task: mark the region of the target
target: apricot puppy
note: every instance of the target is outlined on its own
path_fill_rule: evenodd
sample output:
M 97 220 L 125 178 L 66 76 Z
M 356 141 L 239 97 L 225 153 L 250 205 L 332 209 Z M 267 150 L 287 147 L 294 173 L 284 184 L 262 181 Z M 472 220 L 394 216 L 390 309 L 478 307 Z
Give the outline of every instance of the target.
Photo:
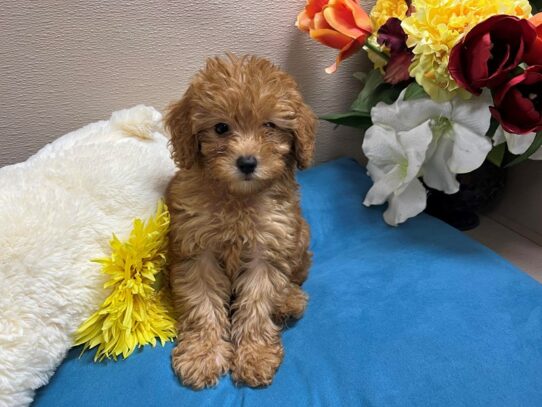
M 204 69 L 197 73 L 181 100 L 171 106 L 165 118 L 166 127 L 171 135 L 174 160 L 180 169 L 168 187 L 167 202 L 171 215 L 170 246 L 170 279 L 178 321 L 178 342 L 172 354 L 172 366 L 185 384 L 197 389 L 215 385 L 220 377 L 230 369 L 235 382 L 255 386 L 269 385 L 284 355 L 280 335 L 282 322 L 291 317 L 301 318 L 308 298 L 300 287 L 306 278 L 310 264 L 309 229 L 300 212 L 298 190 L 294 175 L 296 166 L 301 169 L 310 165 L 314 148 L 315 116 L 303 101 L 294 80 L 267 60 L 249 56 L 239 58 L 229 55 L 224 58 L 209 59 Z

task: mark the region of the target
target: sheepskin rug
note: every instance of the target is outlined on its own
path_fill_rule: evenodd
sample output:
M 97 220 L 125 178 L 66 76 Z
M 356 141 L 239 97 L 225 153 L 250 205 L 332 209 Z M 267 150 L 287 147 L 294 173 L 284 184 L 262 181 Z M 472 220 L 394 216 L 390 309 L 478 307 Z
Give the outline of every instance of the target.
M 109 241 L 113 232 L 120 237 L 127 237 L 135 217 L 146 218 L 154 213 L 157 204 L 174 172 L 174 167 L 161 126 L 161 115 L 155 109 L 141 105 L 113 113 L 109 121 L 100 121 L 68 134 L 45 147 L 25 163 L 0 168 L 0 406 L 22 406 L 31 404 L 35 389 L 45 385 L 70 348 L 75 330 L 101 303 L 107 294 L 103 287 L 104 278 L 99 266 L 90 260 L 109 255 Z

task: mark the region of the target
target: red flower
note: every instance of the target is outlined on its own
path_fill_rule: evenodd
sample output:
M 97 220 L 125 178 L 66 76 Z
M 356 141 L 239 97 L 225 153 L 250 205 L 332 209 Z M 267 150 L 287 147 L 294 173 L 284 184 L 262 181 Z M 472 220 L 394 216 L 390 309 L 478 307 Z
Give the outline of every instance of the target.
M 390 59 L 386 65 L 384 79 L 387 83 L 394 84 L 410 80 L 409 67 L 410 66 L 414 55 L 411 48 L 406 45 L 407 38 L 406 34 L 401 26 L 401 20 L 397 18 L 389 18 L 385 24 L 378 30 L 377 42 L 382 45 L 388 48 L 390 52 Z
M 535 26 L 537 33 L 537 37 L 536 39 L 529 49 L 527 54 L 525 57 L 525 62 L 532 65 L 538 65 L 542 64 L 542 11 L 529 19 L 529 22 Z
M 501 123 L 502 127 L 508 132 L 516 134 L 523 134 L 534 132 L 542 131 L 542 66 L 538 65 L 529 67 L 521 74 L 513 78 L 496 90 L 494 98 L 495 107 L 490 107 L 493 117 Z
M 529 49 L 536 39 L 536 31 L 533 25 L 526 20 L 508 15 L 496 15 L 478 24 L 452 49 L 448 67 L 451 75 L 458 84 L 474 94 L 479 95 L 484 87 L 493 88 L 503 83 L 522 60 L 525 52 Z
M 372 24 L 370 19 L 366 12 L 359 6 L 356 0 L 308 0 L 305 9 L 297 16 L 296 26 L 301 30 L 309 33 L 310 37 L 327 46 L 340 50 L 339 55 L 337 56 L 335 64 L 326 69 L 326 73 L 334 73 L 341 61 L 349 57 L 362 47 L 372 32 Z

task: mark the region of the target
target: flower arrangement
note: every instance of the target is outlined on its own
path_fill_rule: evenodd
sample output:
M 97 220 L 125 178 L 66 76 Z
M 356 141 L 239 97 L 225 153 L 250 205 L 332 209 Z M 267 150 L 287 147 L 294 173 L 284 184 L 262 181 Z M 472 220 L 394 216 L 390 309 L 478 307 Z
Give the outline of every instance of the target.
M 355 0 L 307 0 L 307 4 L 297 17 L 296 26 L 318 42 L 339 50 L 335 63 L 325 70 L 329 73 L 335 72 L 340 63 L 360 50 L 364 50 L 375 67 L 367 75 L 356 74 L 364 83 L 361 93 L 353 103 L 349 112 L 322 116 L 324 120 L 366 130 L 362 148 L 368 160 L 367 170 L 374 183 L 363 203 L 368 206 L 389 203 L 383 219 L 394 227 L 426 209 L 428 187 L 450 194 L 458 192 L 460 185 L 455 176 L 475 171 L 487 160 L 498 166 L 511 166 L 528 159 L 542 159 L 542 25 L 541 0 L 377 0 L 369 15 Z

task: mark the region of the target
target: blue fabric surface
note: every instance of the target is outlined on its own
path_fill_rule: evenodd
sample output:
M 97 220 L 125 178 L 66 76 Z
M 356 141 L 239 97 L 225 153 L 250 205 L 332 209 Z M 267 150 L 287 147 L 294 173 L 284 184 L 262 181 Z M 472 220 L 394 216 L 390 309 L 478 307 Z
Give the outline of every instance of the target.
M 226 375 L 216 388 L 197 392 L 182 387 L 170 368 L 171 343 L 164 347 L 147 347 L 124 361 L 94 364 L 90 352 L 79 359 L 79 349 L 72 350 L 49 384 L 37 393 L 35 406 L 48 406 L 255 406 L 542 406 L 542 286 L 495 254 L 439 221 L 424 214 L 398 228 L 388 227 L 381 218 L 382 208 L 364 208 L 360 202 L 371 184 L 363 169 L 351 160 L 343 159 L 300 173 L 303 211 L 311 226 L 314 263 L 304 288 L 311 297 L 305 317 L 283 334 L 286 355 L 272 385 L 264 389 L 236 388 Z

